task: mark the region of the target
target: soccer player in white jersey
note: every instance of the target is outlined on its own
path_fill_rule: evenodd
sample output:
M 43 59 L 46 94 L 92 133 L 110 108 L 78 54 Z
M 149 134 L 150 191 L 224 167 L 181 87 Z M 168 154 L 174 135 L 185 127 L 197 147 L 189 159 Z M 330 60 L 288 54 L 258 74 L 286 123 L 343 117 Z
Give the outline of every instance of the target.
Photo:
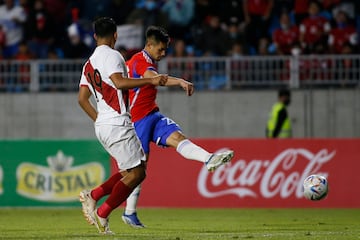
M 104 17 L 99 19 L 94 22 L 94 37 L 97 43 L 97 46 L 93 53 L 83 66 L 78 97 L 79 104 L 82 108 L 95 123 L 95 132 L 98 139 L 103 146 L 116 161 L 118 167 L 122 170 L 112 176 L 99 186 L 91 190 L 84 190 L 80 192 L 80 200 L 85 218 L 91 224 L 95 224 L 100 234 L 113 234 L 109 228 L 108 219 L 110 213 L 126 200 L 135 187 L 143 181 L 146 175 L 144 162 L 146 158 L 140 142 L 131 121 L 129 111 L 129 89 L 146 85 L 153 85 L 157 86 L 166 84 L 167 79 L 167 75 L 157 75 L 152 77 L 133 80 L 127 77 L 127 70 L 124 59 L 118 51 L 114 50 L 115 42 L 117 38 L 116 25 L 112 19 Z M 96 208 L 97 202 L 106 195 L 109 195 L 105 202 Z M 92 94 L 97 102 L 97 109 L 92 105 L 90 100 Z

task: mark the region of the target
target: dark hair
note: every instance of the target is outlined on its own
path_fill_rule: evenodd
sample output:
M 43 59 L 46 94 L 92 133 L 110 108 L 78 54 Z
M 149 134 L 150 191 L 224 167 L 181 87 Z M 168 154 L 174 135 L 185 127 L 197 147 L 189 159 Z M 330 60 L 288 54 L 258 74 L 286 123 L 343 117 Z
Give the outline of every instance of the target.
M 290 97 L 290 90 L 286 89 L 280 89 L 278 93 L 278 97 L 286 96 Z
M 102 17 L 95 20 L 94 25 L 94 31 L 97 36 L 102 37 L 106 37 L 111 36 L 117 31 L 117 27 L 115 22 L 112 18 L 106 17 Z
M 147 43 L 149 39 L 153 40 L 158 43 L 158 42 L 167 43 L 165 44 L 169 43 L 170 38 L 166 30 L 160 27 L 156 26 L 149 26 L 146 31 L 146 41 Z
M 320 12 L 322 10 L 322 6 L 318 0 L 311 0 L 308 5 L 309 7 L 311 4 L 315 4 L 318 8 Z

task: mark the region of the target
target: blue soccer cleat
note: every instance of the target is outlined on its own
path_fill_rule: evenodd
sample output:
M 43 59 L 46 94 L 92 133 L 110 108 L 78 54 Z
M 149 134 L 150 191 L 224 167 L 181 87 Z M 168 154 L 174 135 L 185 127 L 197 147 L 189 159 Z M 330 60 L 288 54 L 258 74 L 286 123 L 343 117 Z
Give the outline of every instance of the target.
M 145 228 L 145 227 L 140 221 L 137 216 L 137 213 L 136 212 L 128 215 L 124 213 L 122 216 L 122 221 L 123 219 L 124 223 L 129 225 L 135 228 Z

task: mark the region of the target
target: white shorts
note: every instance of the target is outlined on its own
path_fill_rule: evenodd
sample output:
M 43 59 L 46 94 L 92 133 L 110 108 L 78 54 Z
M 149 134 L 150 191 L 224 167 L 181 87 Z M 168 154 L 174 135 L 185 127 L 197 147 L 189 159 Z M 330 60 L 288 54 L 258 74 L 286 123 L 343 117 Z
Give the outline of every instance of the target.
M 146 160 L 146 157 L 142 148 L 140 141 L 137 136 L 134 128 L 132 124 L 129 119 L 129 121 L 125 121 L 124 125 L 95 125 L 95 132 L 98 139 L 103 146 L 107 151 L 116 161 L 119 169 L 124 170 L 133 168 L 139 165 L 141 162 Z

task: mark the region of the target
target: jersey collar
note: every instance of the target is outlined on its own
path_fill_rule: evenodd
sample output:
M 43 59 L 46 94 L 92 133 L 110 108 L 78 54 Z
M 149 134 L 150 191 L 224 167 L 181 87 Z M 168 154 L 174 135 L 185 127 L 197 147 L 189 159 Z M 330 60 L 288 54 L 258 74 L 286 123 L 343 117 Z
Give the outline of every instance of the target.
M 152 62 L 156 62 L 155 61 L 145 49 L 143 49 L 142 52 L 150 59 L 151 59 Z

